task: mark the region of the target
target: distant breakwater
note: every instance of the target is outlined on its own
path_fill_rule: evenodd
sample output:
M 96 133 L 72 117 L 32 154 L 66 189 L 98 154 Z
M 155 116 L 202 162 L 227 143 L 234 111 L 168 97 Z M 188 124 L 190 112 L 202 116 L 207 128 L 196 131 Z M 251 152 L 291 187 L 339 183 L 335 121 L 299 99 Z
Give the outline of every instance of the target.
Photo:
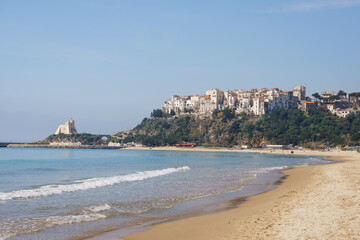
M 40 144 L 8 144 L 7 147 L 10 148 L 45 148 L 64 149 L 120 149 L 124 147 L 109 146 L 99 145 L 76 145 L 70 146 L 58 145 Z

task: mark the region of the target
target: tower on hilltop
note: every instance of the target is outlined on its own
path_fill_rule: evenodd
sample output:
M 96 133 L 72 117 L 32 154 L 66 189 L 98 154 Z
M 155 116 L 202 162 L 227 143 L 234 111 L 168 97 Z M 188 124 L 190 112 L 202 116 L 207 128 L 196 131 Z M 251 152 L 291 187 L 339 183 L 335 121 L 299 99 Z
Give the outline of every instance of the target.
M 306 100 L 306 87 L 304 86 L 302 86 L 298 85 L 300 86 L 295 86 L 293 89 L 293 96 L 297 97 L 300 101 Z
M 59 125 L 59 126 L 56 132 L 55 131 L 55 135 L 62 133 L 63 134 L 76 134 L 77 132 L 75 127 L 75 123 L 74 120 L 69 120 L 71 121 L 65 121 L 67 122 L 63 125 Z

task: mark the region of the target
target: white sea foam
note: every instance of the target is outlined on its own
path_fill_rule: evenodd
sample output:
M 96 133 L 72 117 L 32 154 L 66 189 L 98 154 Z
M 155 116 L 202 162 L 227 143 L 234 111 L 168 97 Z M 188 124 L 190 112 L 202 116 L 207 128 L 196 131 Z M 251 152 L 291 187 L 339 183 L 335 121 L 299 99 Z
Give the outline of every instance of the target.
M 106 216 L 102 214 L 94 213 L 90 213 L 92 214 L 75 215 L 63 216 L 55 216 L 47 217 L 45 220 L 45 226 L 47 227 L 51 227 L 55 225 L 62 225 L 76 223 L 84 222 L 95 221 L 101 219 L 106 218 Z
M 170 168 L 158 170 L 138 172 L 133 174 L 122 175 L 109 177 L 95 178 L 88 179 L 76 181 L 72 184 L 61 185 L 46 185 L 35 189 L 25 190 L 20 190 L 9 192 L 0 192 L 0 200 L 4 201 L 9 200 L 23 198 L 28 198 L 41 197 L 45 196 L 65 193 L 98 188 L 112 185 L 124 182 L 141 181 L 150 178 L 166 175 L 177 172 L 181 171 L 185 171 L 191 169 L 187 166 L 176 168 Z
M 281 170 L 289 168 L 289 166 L 281 166 L 277 167 L 272 167 L 264 168 L 260 168 L 261 171 L 268 172 L 275 170 Z
M 92 212 L 98 212 L 107 210 L 111 209 L 111 206 L 108 204 L 107 203 L 100 205 L 96 206 L 92 206 L 87 208 L 88 209 L 84 209 Z
M 0 224 L 0 240 L 4 240 L 11 237 L 19 235 L 27 234 L 38 231 L 55 226 L 62 225 L 77 223 L 94 221 L 108 217 L 102 214 L 96 213 L 91 213 L 89 214 L 71 215 L 57 216 L 53 216 L 37 218 L 10 219 L 2 219 L 2 224 Z
M 250 171 L 253 175 L 253 177 L 257 177 L 257 174 L 262 173 L 268 173 L 272 171 L 279 170 L 283 170 L 289 168 L 289 166 L 278 166 L 280 167 L 275 167 L 259 168 L 252 171 Z

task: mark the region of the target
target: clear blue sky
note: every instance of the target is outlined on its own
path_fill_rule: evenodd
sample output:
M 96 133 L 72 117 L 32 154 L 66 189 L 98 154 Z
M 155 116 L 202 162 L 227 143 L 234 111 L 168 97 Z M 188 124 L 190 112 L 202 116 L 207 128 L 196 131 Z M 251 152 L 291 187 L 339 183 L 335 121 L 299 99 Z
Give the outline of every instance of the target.
M 226 0 L 222 1 L 152 0 L 57 0 L 51 1 L 5 0 L 0 3 L 0 141 L 30 141 L 42 139 L 55 132 L 58 125 L 71 118 L 75 119 L 78 132 L 103 133 L 114 133 L 134 127 L 155 108 L 161 108 L 164 100 L 175 94 L 184 95 L 202 93 L 211 88 L 227 89 L 278 88 L 289 90 L 294 86 L 300 84 L 307 86 L 309 95 L 316 91 L 329 90 L 360 91 L 360 0 L 299 0 L 275 1 L 261 0 L 246 1 Z

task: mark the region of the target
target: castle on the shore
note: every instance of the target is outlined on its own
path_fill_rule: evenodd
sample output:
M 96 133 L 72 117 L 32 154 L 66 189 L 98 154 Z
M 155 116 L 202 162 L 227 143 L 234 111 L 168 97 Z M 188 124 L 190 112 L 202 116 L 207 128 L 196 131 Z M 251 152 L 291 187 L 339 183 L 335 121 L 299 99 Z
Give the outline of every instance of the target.
M 77 132 L 75 127 L 75 123 L 74 120 L 69 120 L 71 121 L 66 121 L 66 123 L 62 125 L 59 125 L 58 129 L 56 130 L 55 135 L 57 135 L 61 133 L 64 134 L 76 134 Z

